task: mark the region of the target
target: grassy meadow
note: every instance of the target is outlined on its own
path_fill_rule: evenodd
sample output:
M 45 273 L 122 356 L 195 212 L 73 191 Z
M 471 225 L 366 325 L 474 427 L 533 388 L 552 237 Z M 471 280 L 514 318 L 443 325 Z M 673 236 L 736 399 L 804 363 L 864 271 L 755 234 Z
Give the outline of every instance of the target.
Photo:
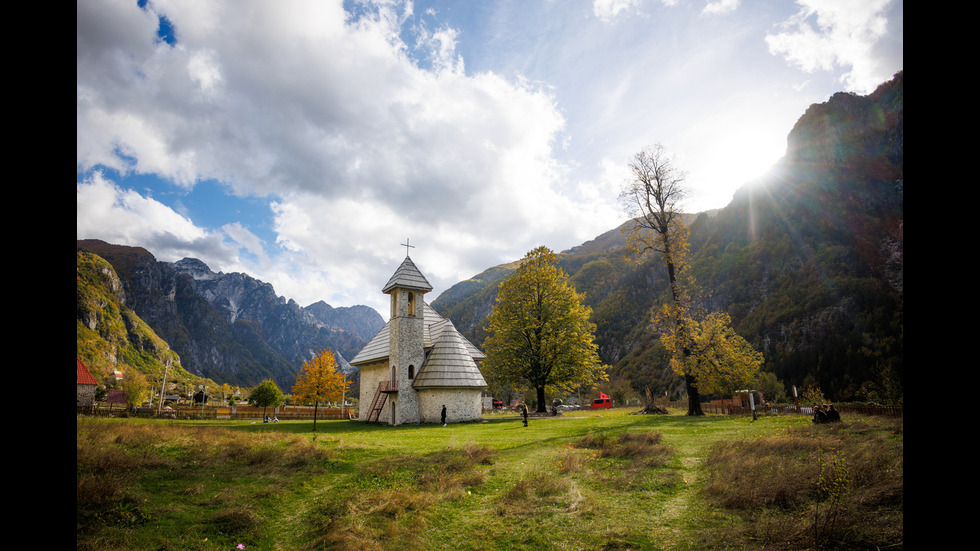
M 311 422 L 187 421 L 77 418 L 76 544 L 78 550 L 306 550 L 492 550 L 895 549 L 903 548 L 903 421 L 876 417 L 846 418 L 841 424 L 813 426 L 806 416 L 776 415 L 758 418 L 722 416 L 638 415 L 631 408 L 567 414 L 556 418 L 532 418 L 527 429 L 514 414 L 487 414 L 482 423 L 388 427 L 349 421 L 318 421 L 314 434 Z

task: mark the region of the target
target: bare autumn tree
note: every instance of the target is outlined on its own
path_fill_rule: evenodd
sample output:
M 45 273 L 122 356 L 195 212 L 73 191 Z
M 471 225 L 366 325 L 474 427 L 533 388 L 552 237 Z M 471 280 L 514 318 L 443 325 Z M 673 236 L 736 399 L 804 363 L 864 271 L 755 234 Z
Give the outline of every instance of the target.
M 624 187 L 620 198 L 632 221 L 626 229 L 629 242 L 639 255 L 651 251 L 660 253 L 665 261 L 673 304 L 666 306 L 667 316 L 674 323 L 673 332 L 677 343 L 674 361 L 684 365 L 691 354 L 689 329 L 686 325 L 687 312 L 692 303 L 688 294 L 689 286 L 684 284 L 683 276 L 689 244 L 688 239 L 689 233 L 680 207 L 686 195 L 685 180 L 686 174 L 677 167 L 676 160 L 661 144 L 640 150 L 627 164 L 632 175 Z M 688 415 L 703 415 L 696 378 L 687 370 L 684 374 L 688 397 Z

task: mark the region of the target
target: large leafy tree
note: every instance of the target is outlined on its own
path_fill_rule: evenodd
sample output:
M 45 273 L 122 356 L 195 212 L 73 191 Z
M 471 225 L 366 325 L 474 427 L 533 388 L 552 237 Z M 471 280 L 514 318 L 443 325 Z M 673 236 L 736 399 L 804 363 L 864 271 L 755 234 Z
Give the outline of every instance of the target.
M 301 370 L 292 389 L 293 398 L 299 403 L 314 403 L 314 414 L 313 431 L 316 432 L 316 421 L 318 410 L 318 406 L 321 401 L 331 401 L 340 400 L 348 389 L 349 383 L 337 367 L 337 363 L 333 351 L 326 349 L 321 349 L 314 357 L 303 363 Z
M 507 384 L 536 390 L 538 412 L 546 412 L 545 391 L 566 392 L 607 379 L 606 370 L 599 360 L 594 338 L 595 326 L 590 320 L 591 309 L 583 304 L 583 295 L 577 293 L 568 281 L 568 275 L 557 265 L 555 253 L 545 247 L 539 247 L 526 254 L 515 273 L 500 285 L 495 305 L 487 321 L 488 336 L 484 344 L 488 354 L 483 366 L 492 384 Z
M 275 383 L 271 379 L 267 379 L 251 390 L 249 397 L 249 404 L 258 407 L 266 408 L 271 407 L 277 407 L 285 402 L 285 396 Z M 265 410 L 263 414 L 265 417 Z
M 730 317 L 725 312 L 712 312 L 700 320 L 689 318 L 683 324 L 667 323 L 667 330 L 661 336 L 661 341 L 667 349 L 673 352 L 671 363 L 673 370 L 683 376 L 693 376 L 702 391 L 722 394 L 750 388 L 763 362 L 763 355 L 755 350 L 749 343 L 732 329 Z M 679 353 L 681 345 L 676 329 L 679 325 L 685 328 L 687 354 Z

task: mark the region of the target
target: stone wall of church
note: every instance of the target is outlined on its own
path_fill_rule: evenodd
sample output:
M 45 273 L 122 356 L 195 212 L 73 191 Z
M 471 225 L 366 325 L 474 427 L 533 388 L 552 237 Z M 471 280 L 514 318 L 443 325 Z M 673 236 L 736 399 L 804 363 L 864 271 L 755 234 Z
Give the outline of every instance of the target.
M 390 347 L 389 352 L 389 363 L 396 374 L 399 388 L 396 411 L 396 424 L 412 424 L 420 422 L 420 412 L 418 399 L 411 387 L 415 376 L 419 371 L 425 360 L 424 342 L 423 311 L 417 306 L 423 293 L 397 288 L 392 291 L 393 311 L 394 315 L 389 324 Z
M 360 384 L 359 409 L 358 420 L 366 422 L 371 411 L 371 406 L 380 381 L 386 380 L 390 380 L 390 376 L 387 359 L 385 360 L 361 366 L 360 369 Z M 391 416 L 391 409 L 392 405 L 389 399 L 385 405 L 380 417 L 380 421 L 390 424 Z
M 482 419 L 482 391 L 478 389 L 427 389 L 418 392 L 420 407 L 420 418 L 422 423 L 440 423 L 442 406 L 446 404 L 447 412 L 447 422 L 452 423 L 478 421 Z

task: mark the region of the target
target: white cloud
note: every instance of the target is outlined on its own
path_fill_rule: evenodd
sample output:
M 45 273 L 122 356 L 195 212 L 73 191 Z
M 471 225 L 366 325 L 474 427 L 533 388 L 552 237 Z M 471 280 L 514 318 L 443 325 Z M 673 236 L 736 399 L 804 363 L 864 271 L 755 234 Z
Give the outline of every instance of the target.
M 607 22 L 613 19 L 623 12 L 630 12 L 637 9 L 643 0 L 593 0 L 593 13 L 599 19 Z
M 255 258 L 260 262 L 264 263 L 268 262 L 268 257 L 264 249 L 263 243 L 261 239 L 246 228 L 240 223 L 236 222 L 223 225 L 221 229 L 224 234 L 236 247 L 236 249 Z
M 884 12 L 892 0 L 872 0 L 857 2 L 846 0 L 797 0 L 800 10 L 781 24 L 778 32 L 765 36 L 771 53 L 781 55 L 808 74 L 818 70 L 830 71 L 837 67 L 851 69 L 841 76 L 840 81 L 851 91 L 866 93 L 892 76 L 891 70 L 884 70 L 878 67 L 873 51 L 876 44 L 887 32 L 888 23 Z
M 233 263 L 234 254 L 223 242 L 221 236 L 198 227 L 192 221 L 159 202 L 131 190 L 122 189 L 98 171 L 76 185 L 76 238 L 81 239 L 96 236 L 100 239 L 116 244 L 144 247 L 154 253 L 158 260 L 174 261 L 187 256 L 211 258 L 213 262 Z
M 490 73 L 466 75 L 456 49 L 456 32 L 448 28 L 422 36 L 415 48 L 429 48 L 432 68 L 423 69 L 408 56 L 400 34 L 412 4 L 363 3 L 357 18 L 348 19 L 340 2 L 295 2 L 193 3 L 159 0 L 148 5 L 172 23 L 177 41 L 173 47 L 155 40 L 155 28 L 135 3 L 86 2 L 79 4 L 79 44 L 77 96 L 77 158 L 80 172 L 100 164 L 127 173 L 154 173 L 186 187 L 206 178 L 225 182 L 241 194 L 269 196 L 276 199 L 278 243 L 286 252 L 328 259 L 348 258 L 352 252 L 371 247 L 398 249 L 394 239 L 435 237 L 450 224 L 497 243 L 483 248 L 510 255 L 528 235 L 553 232 L 573 214 L 574 205 L 557 190 L 560 169 L 550 151 L 565 123 L 551 92 L 537 84 Z M 108 17 L 142 22 L 123 42 L 95 36 L 105 25 L 86 24 Z M 345 239 L 328 248 L 316 242 L 326 213 L 333 228 L 344 228 Z M 240 243 L 243 228 L 225 227 L 227 235 Z
M 736 10 L 739 4 L 739 0 L 714 0 L 707 2 L 701 13 L 704 15 L 717 15 L 726 14 Z

